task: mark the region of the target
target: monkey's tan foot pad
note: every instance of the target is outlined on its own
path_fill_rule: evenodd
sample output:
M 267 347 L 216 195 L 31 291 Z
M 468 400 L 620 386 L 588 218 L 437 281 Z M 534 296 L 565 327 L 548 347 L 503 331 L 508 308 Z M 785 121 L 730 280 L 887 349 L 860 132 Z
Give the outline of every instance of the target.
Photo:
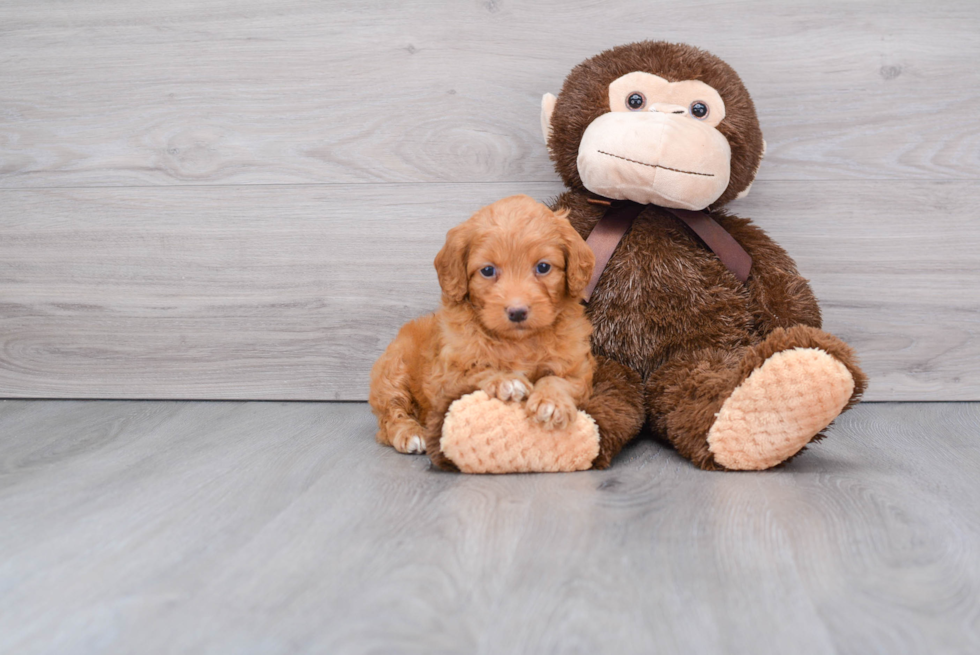
M 744 470 L 761 470 L 775 466 L 795 454 L 839 415 L 849 400 L 854 389 L 854 379 L 842 363 L 822 350 L 815 348 L 796 348 L 774 354 L 744 380 L 724 402 L 707 436 L 708 444 L 716 462 L 729 469 Z
M 561 430 L 549 430 L 528 419 L 522 403 L 507 403 L 491 398 L 481 390 L 459 398 L 452 403 L 445 419 L 440 446 L 443 453 L 464 473 L 558 472 L 586 470 L 590 468 L 599 451 L 599 428 L 591 417 L 580 410 L 571 426 Z

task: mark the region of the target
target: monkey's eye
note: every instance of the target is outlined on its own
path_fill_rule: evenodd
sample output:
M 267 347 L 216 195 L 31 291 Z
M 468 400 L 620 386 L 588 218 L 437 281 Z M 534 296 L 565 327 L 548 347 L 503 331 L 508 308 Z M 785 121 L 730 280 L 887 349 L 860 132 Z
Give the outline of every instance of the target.
M 637 110 L 642 108 L 645 104 L 645 98 L 641 93 L 637 92 L 633 92 L 627 97 L 626 104 L 630 110 Z
M 537 264 L 535 268 L 536 272 L 541 275 L 547 274 L 551 269 L 552 267 L 550 263 L 542 261 Z
M 698 119 L 702 119 L 706 118 L 709 112 L 708 106 L 704 102 L 698 101 L 694 101 L 690 106 L 690 111 L 691 115 Z
M 480 273 L 483 277 L 488 278 L 492 278 L 496 275 L 496 270 L 494 266 L 489 266 L 489 265 L 480 269 Z

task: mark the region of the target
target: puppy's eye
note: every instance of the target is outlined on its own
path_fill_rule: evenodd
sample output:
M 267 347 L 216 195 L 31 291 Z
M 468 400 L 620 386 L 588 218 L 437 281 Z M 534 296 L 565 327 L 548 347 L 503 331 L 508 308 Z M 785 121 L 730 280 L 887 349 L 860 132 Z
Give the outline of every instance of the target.
M 536 265 L 535 269 L 538 274 L 542 275 L 546 274 L 550 271 L 552 267 L 550 263 L 546 262 L 540 262 Z
M 645 99 L 642 93 L 637 92 L 633 92 L 627 97 L 626 104 L 630 110 L 636 110 L 640 109 L 645 105 Z
M 488 278 L 493 278 L 496 274 L 496 270 L 494 266 L 486 266 L 481 268 L 479 272 L 483 277 Z

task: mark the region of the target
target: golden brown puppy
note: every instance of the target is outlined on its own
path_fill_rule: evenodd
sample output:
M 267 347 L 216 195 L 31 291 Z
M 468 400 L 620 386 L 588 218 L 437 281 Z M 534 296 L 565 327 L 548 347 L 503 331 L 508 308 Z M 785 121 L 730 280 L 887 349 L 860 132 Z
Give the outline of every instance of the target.
M 443 294 L 441 310 L 406 324 L 373 367 L 369 400 L 379 422 L 378 441 L 406 453 L 428 452 L 436 466 L 448 467 L 439 447 L 444 416 L 451 402 L 480 388 L 492 398 L 518 402 L 526 398 L 527 415 L 551 428 L 561 429 L 572 421 L 578 408 L 590 396 L 594 363 L 590 348 L 591 327 L 580 301 L 594 266 L 594 255 L 566 218 L 566 212 L 553 212 L 546 206 L 524 195 L 505 198 L 482 209 L 448 233 L 446 243 L 434 260 Z

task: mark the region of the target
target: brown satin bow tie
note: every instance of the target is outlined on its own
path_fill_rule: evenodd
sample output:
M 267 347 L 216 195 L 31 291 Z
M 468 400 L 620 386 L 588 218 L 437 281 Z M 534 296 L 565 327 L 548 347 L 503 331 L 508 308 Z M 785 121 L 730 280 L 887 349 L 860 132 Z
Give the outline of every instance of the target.
M 751 257 L 733 237 L 706 212 L 661 207 L 671 213 L 689 227 L 738 279 L 744 284 L 748 279 L 752 263 Z M 589 300 L 612 254 L 635 219 L 646 206 L 632 201 L 611 201 L 605 214 L 595 226 L 586 241 L 595 254 L 596 262 L 590 282 L 584 293 L 585 301 Z M 607 201 L 589 201 L 598 204 L 607 204 Z

